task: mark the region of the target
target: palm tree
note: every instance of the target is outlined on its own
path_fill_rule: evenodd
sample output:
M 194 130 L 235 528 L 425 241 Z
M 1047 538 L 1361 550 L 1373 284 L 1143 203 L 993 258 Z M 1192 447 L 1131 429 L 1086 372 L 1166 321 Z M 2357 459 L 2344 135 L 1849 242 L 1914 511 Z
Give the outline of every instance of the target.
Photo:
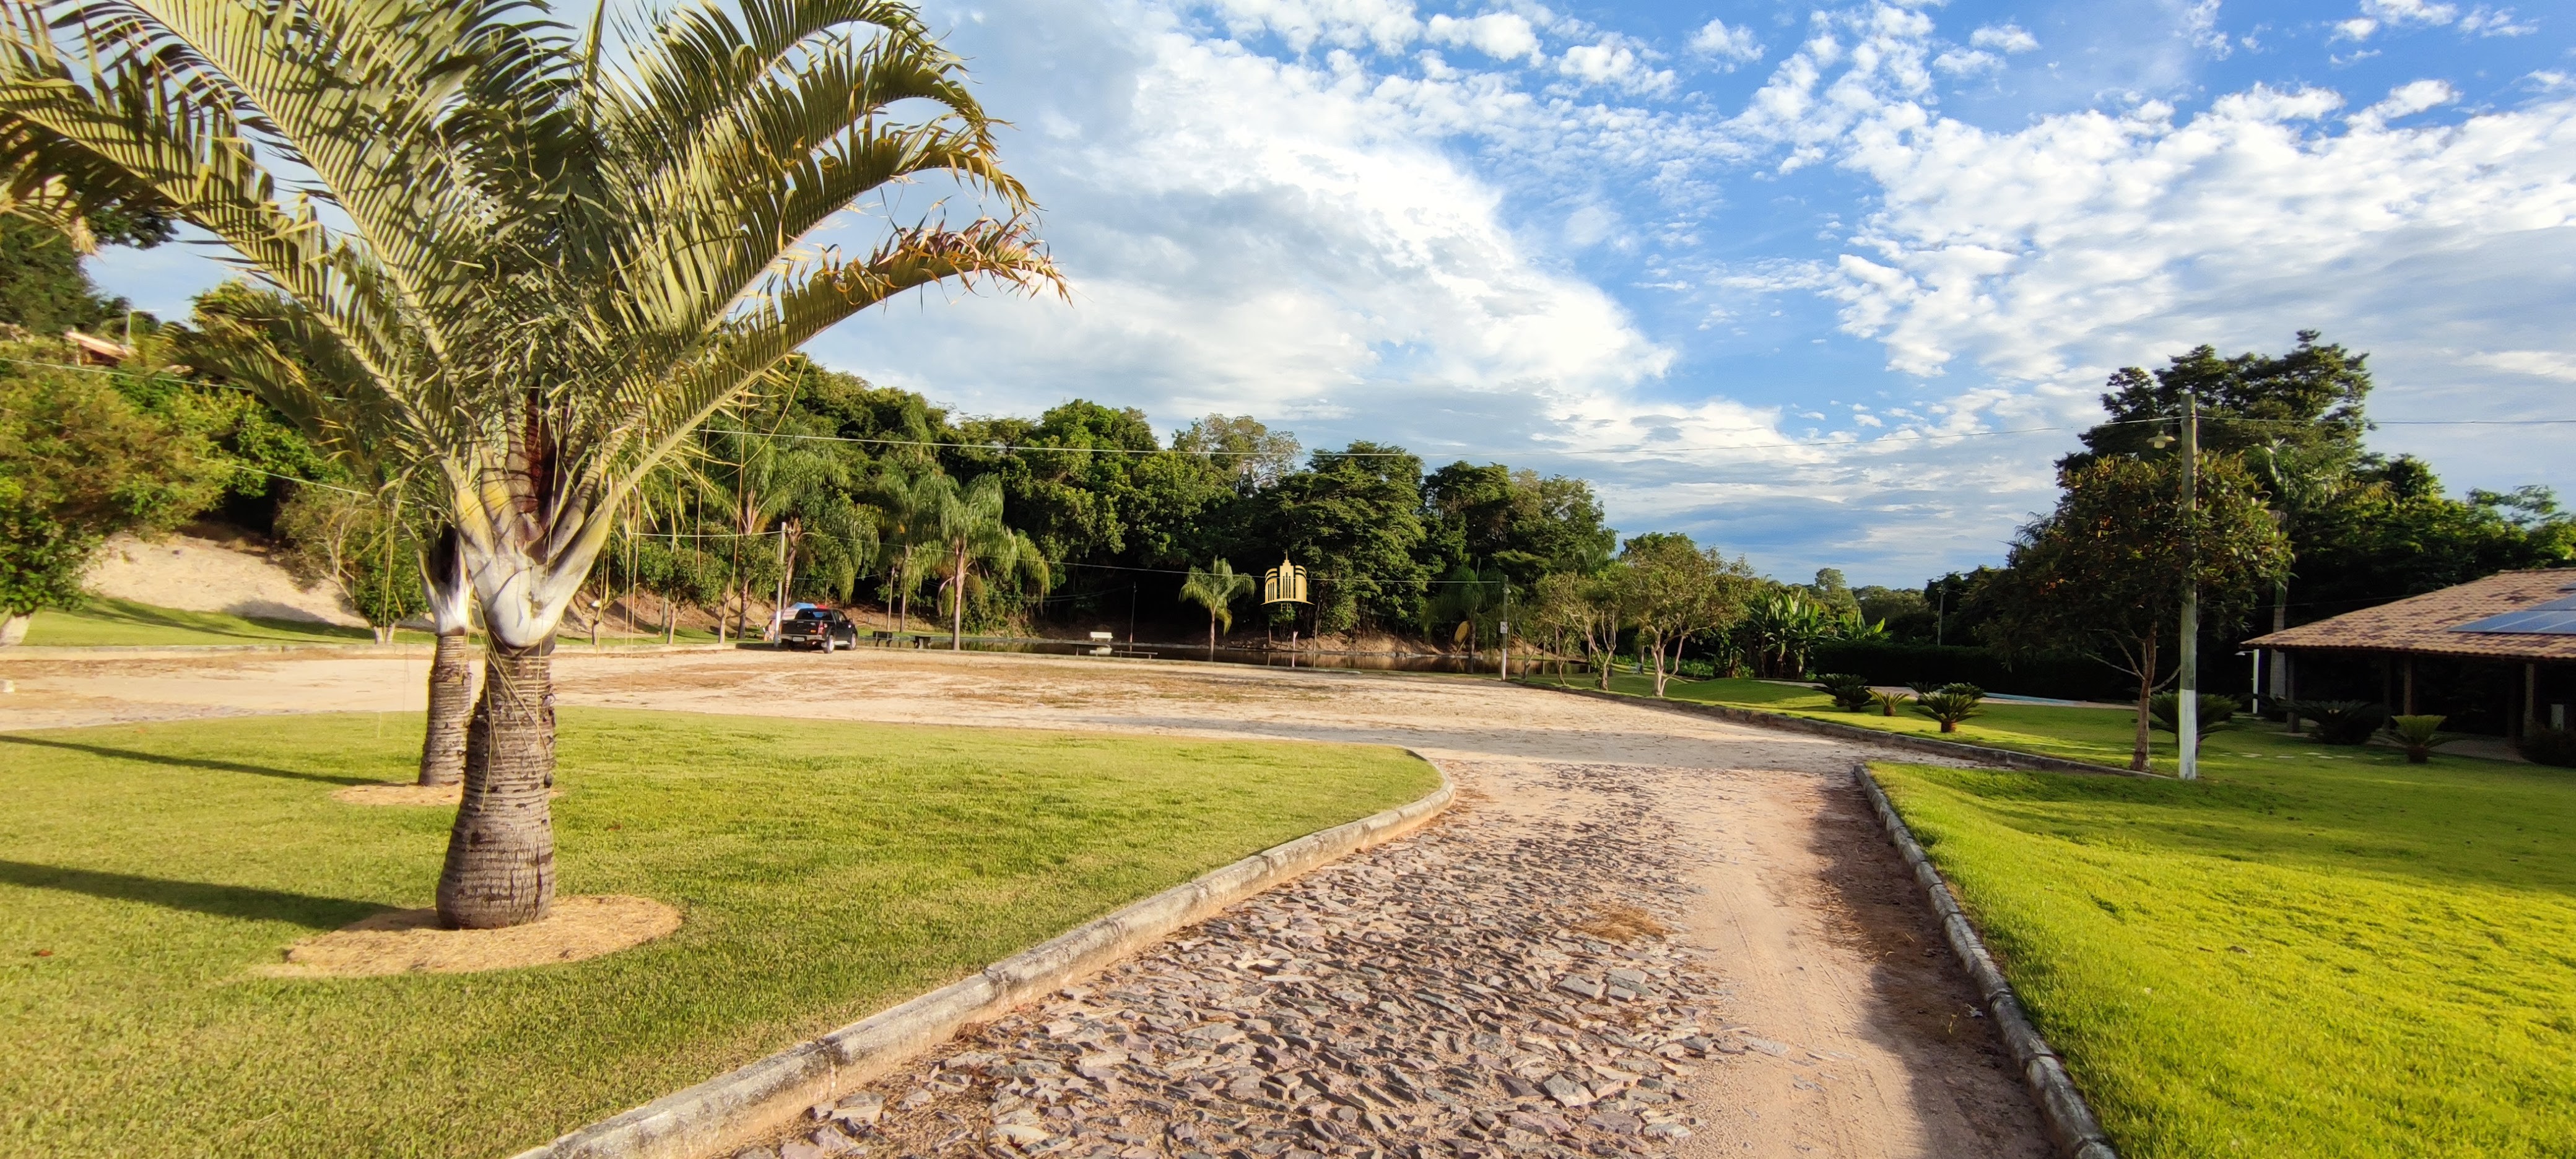
M 393 446 L 392 416 L 376 406 L 367 371 L 346 358 L 343 349 L 290 298 L 238 282 L 227 282 L 197 300 L 194 327 L 181 337 L 180 355 L 199 369 L 256 392 L 314 436 L 317 447 L 349 468 L 352 477 L 374 481 L 397 499 L 436 501 L 417 474 L 395 474 L 382 451 Z M 425 786 L 453 786 L 463 781 L 473 690 L 470 615 L 473 594 L 455 530 L 442 524 L 423 538 L 419 563 L 435 647 L 427 678 L 427 714 L 416 783 Z
M 637 480 L 776 363 L 823 329 L 906 290 L 950 279 L 1032 290 L 1061 282 L 1025 220 L 1026 192 L 998 163 L 990 120 L 966 89 L 962 64 L 895 0 L 683 0 L 654 27 L 627 33 L 601 16 L 581 31 L 542 19 L 517 0 L 63 0 L 12 4 L 0 16 L 0 172 L 79 173 L 80 213 L 116 200 L 145 204 L 209 231 L 258 279 L 296 300 L 312 346 L 335 348 L 367 388 L 359 404 L 385 421 L 384 456 L 424 480 L 451 527 L 489 634 L 484 687 L 471 723 L 464 788 L 437 894 L 441 920 L 458 927 L 506 927 L 543 917 L 553 896 L 551 640 Z M 803 248 L 807 235 L 876 188 L 936 172 L 1011 210 L 1011 219 L 899 227 L 863 256 Z
M 877 562 L 886 570 L 888 595 L 898 611 L 898 634 L 908 631 L 908 598 L 921 587 L 923 567 L 931 546 L 930 528 L 944 496 L 955 488 L 935 464 L 920 464 L 916 469 L 892 462 L 883 466 L 865 496 L 876 517 Z
M 1182 584 L 1179 597 L 1184 601 L 1197 603 L 1208 610 L 1210 618 L 1209 653 L 1212 659 L 1220 623 L 1229 631 L 1231 627 L 1231 603 L 1250 593 L 1256 582 L 1252 575 L 1234 573 L 1229 560 L 1218 558 L 1207 571 L 1193 568 Z
M 924 526 L 924 542 L 937 553 L 932 566 L 951 602 L 951 651 L 962 650 L 963 609 L 971 594 L 983 586 L 985 576 L 1013 578 L 1040 587 L 1047 579 L 1047 563 L 1032 541 L 1005 523 L 1000 477 L 986 474 L 961 489 L 949 475 L 928 476 L 933 502 Z

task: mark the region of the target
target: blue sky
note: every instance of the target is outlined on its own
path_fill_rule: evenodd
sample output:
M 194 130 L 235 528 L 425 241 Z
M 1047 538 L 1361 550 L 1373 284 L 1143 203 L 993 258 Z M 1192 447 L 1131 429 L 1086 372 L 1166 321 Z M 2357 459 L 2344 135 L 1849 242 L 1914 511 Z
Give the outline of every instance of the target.
M 2380 419 L 2576 419 L 2576 21 L 2553 7 L 2377 0 L 2316 3 L 1857 4 L 1498 3 L 1487 0 L 936 0 L 924 10 L 971 65 L 1073 285 L 1072 301 L 929 295 L 851 321 L 814 344 L 819 359 L 974 413 L 1031 413 L 1072 396 L 1144 408 L 1165 431 L 1210 411 L 1253 414 L 1317 447 L 1364 437 L 1406 444 L 1434 464 L 1464 457 L 1592 478 L 1621 530 L 1685 530 L 1787 578 L 1838 565 L 1857 582 L 1901 583 L 1999 558 L 2013 527 L 2054 501 L 2048 465 L 2092 418 L 2104 375 L 2197 345 L 2279 351 L 2305 326 L 2373 356 Z M 2454 489 L 2545 483 L 2576 493 L 2564 427 L 2389 425 L 2373 445 L 2429 456 Z M 169 248 L 106 254 L 95 269 L 112 290 L 169 315 L 220 274 L 201 254 Z M 888 221 L 976 210 L 918 186 L 857 209 L 819 241 L 863 247 Z

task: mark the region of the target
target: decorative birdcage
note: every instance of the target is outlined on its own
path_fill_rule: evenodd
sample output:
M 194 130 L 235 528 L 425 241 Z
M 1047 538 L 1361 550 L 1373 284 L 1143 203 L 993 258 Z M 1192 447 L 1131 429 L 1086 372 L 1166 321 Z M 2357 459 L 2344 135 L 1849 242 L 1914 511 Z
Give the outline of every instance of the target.
M 1263 587 L 1265 605 L 1280 603 L 1309 603 L 1307 570 L 1283 558 L 1282 564 L 1265 572 Z

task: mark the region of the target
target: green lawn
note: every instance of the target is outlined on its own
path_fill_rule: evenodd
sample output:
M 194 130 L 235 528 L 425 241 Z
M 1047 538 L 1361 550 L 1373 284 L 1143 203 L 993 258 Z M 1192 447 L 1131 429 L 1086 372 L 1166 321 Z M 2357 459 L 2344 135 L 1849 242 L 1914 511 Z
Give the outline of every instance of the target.
M 1973 914 L 2009 975 L 2126 1156 L 2563 1156 L 2576 1154 L 2576 835 L 2576 775 L 2565 770 L 2454 758 L 2409 767 L 2396 752 L 2340 750 L 2341 763 L 2270 759 L 2215 750 L 2200 783 L 1878 765 L 1884 787 Z
M 429 905 L 450 809 L 346 806 L 328 796 L 343 784 L 407 779 L 420 734 L 413 718 L 359 714 L 178 723 L 0 735 L 0 1043 L 0 1155 L 501 1155 L 715 1074 L 955 978 L 1088 918 L 1261 848 L 1421 796 L 1437 783 L 1433 770 L 1394 748 L 885 726 L 567 708 L 562 714 L 558 868 L 565 894 L 640 893 L 680 907 L 686 924 L 662 942 L 578 964 L 482 974 L 290 982 L 251 975 L 292 942 L 383 908 Z
M 1939 734 L 1937 723 L 1903 708 L 1892 718 L 1875 708 L 1857 714 L 1836 709 L 1827 695 L 1811 688 L 1749 679 L 1725 679 L 1700 682 L 1670 681 L 1667 699 L 1727 705 L 2060 757 L 2126 768 L 2134 742 L 2134 715 L 2129 709 L 2081 708 L 1985 701 L 1979 715 L 1959 724 L 1956 734 Z M 2323 747 L 2278 734 L 2277 726 L 2219 731 L 2203 744 L 2211 759 L 2226 754 L 2297 761 L 2325 762 L 2362 759 L 2361 750 Z M 2174 755 L 2171 733 L 2154 732 L 2150 759 L 2157 770 L 2172 772 Z M 1651 676 L 1613 675 L 1613 692 L 1651 697 Z M 1582 676 L 1562 678 L 1573 687 L 1592 688 L 1596 685 Z M 1557 682 L 1558 677 L 1538 677 L 1536 683 Z
M 2413 767 L 2393 748 L 2330 747 L 2259 724 L 2211 735 L 2199 782 L 1877 764 L 1881 782 L 1960 896 L 2126 1157 L 2149 1159 L 2233 1156 L 2576 1156 L 2576 771 L 2443 755 Z M 2133 728 L 2129 711 L 1991 703 L 1956 739 L 2124 765 Z M 1821 693 L 1751 680 L 1673 683 L 1669 695 L 1931 735 L 1931 720 L 1837 712 Z M 2156 733 L 2157 766 L 2171 769 L 2171 737 Z M 1614 691 L 1650 693 L 1646 678 L 1621 676 Z
M 290 620 L 251 619 L 220 613 L 185 611 L 120 600 L 92 597 L 80 609 L 43 611 L 33 616 L 24 644 L 31 646 L 175 646 L 225 644 L 365 644 L 373 641 L 369 630 Z M 426 642 L 426 634 L 401 633 L 412 642 Z
M 169 647 L 216 645 L 341 645 L 373 643 L 370 630 L 300 621 L 244 618 L 221 613 L 189 611 L 92 596 L 79 609 L 40 611 L 30 623 L 25 645 L 75 647 L 120 646 Z M 658 645 L 664 641 L 658 631 L 638 636 L 603 635 L 602 647 Z M 713 630 L 681 628 L 676 634 L 676 643 L 702 644 L 715 642 Z M 559 648 L 589 648 L 587 633 L 569 629 L 559 638 Z M 397 630 L 397 642 L 426 645 L 432 639 L 425 631 Z

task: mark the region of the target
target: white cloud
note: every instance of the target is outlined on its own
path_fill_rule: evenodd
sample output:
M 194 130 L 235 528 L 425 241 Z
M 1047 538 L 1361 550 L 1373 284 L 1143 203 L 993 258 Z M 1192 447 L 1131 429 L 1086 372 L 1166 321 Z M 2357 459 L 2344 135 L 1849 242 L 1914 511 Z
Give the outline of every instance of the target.
M 1393 51 L 1403 48 L 1423 33 L 1411 0 L 1212 0 L 1211 6 L 1233 36 L 1275 35 L 1300 54 L 1317 47 Z
M 2180 11 L 2183 35 L 2194 46 L 2200 48 L 2216 58 L 2225 59 L 2234 52 L 2234 43 L 2227 34 L 2216 27 L 2221 0 L 2197 0 Z
M 1104 392 L 1172 423 L 1216 407 L 1297 422 L 1357 422 L 1390 436 L 1420 436 L 1387 416 L 1401 397 L 1446 398 L 1430 415 L 1491 407 L 1516 421 L 1578 406 L 1615 413 L 1630 387 L 1659 375 L 1672 361 L 1602 289 L 1558 270 L 1504 223 L 1500 191 L 1438 147 L 1449 116 L 1512 123 L 1519 105 L 1478 76 L 1390 87 L 1329 62 L 1282 61 L 1167 26 L 1153 33 L 1106 28 L 1094 57 L 1125 62 L 1088 97 L 1039 87 L 1086 129 L 1079 137 L 1019 141 L 1014 167 L 1048 203 L 1046 231 L 1076 292 L 1073 304 L 971 301 L 903 310 L 898 342 L 864 322 L 840 328 L 816 345 L 826 360 L 978 410 L 1024 411 L 1060 400 L 1066 391 Z M 1001 59 L 981 74 L 1038 87 L 1043 70 L 1009 68 L 1014 56 L 1045 60 L 1062 51 L 1034 32 L 986 52 Z M 1425 450 L 1459 430 L 1434 421 Z M 1024 98 L 1008 93 L 987 99 L 1000 108 Z
M 2405 117 L 2457 101 L 2460 93 L 2447 82 L 2429 79 L 2416 81 L 2391 90 L 2387 97 L 2352 116 L 2351 123 L 2376 129 L 2390 119 Z
M 2520 36 L 2538 31 L 2537 24 L 2515 21 L 2512 8 L 2490 10 L 2480 7 L 2461 19 L 2459 26 L 2461 30 L 2483 36 Z
M 1561 74 L 1590 84 L 1614 86 L 1633 93 L 1660 94 L 1673 89 L 1675 77 L 1671 71 L 1653 69 L 1642 46 L 1634 46 L 1617 37 L 1607 37 L 1597 44 L 1570 46 L 1560 57 L 1558 67 Z
M 1497 60 L 1538 59 L 1542 56 L 1541 43 L 1529 20 L 1517 13 L 1495 12 L 1463 19 L 1444 14 L 1434 15 L 1426 25 L 1426 38 L 1437 43 L 1467 45 Z
M 1932 61 L 1932 68 L 1949 75 L 1957 76 L 1998 69 L 2004 65 L 2002 58 L 1988 52 L 1976 50 L 1961 51 L 1953 49 L 1942 53 Z
M 2391 24 L 2409 24 L 2446 25 L 2457 19 L 2459 13 L 2456 5 L 2422 0 L 2363 0 L 2362 11 L 2366 14 Z
M 2364 0 L 2361 6 L 2362 15 L 2336 23 L 2332 39 L 2360 41 L 2384 26 L 2456 27 L 2461 32 L 2484 37 L 2525 35 L 2538 31 L 2535 24 L 2517 21 L 2512 8 L 2491 9 L 2481 4 L 2463 13 L 2457 5 L 2423 0 Z
M 2474 354 L 2464 359 L 2467 363 L 2524 375 L 2576 383 L 2576 351 L 2508 350 Z
M 1990 48 L 2009 54 L 2016 54 L 2035 50 L 2040 47 L 2039 42 L 2030 33 L 2014 24 L 2007 23 L 2002 25 L 1980 27 L 1972 33 L 1970 43 L 1979 48 Z
M 1762 59 L 1766 50 L 1751 29 L 1740 26 L 1730 27 L 1721 19 L 1713 18 L 1691 35 L 1689 46 L 1693 51 L 1718 61 L 1722 69 L 1731 70 L 1738 65 L 1756 62 Z

